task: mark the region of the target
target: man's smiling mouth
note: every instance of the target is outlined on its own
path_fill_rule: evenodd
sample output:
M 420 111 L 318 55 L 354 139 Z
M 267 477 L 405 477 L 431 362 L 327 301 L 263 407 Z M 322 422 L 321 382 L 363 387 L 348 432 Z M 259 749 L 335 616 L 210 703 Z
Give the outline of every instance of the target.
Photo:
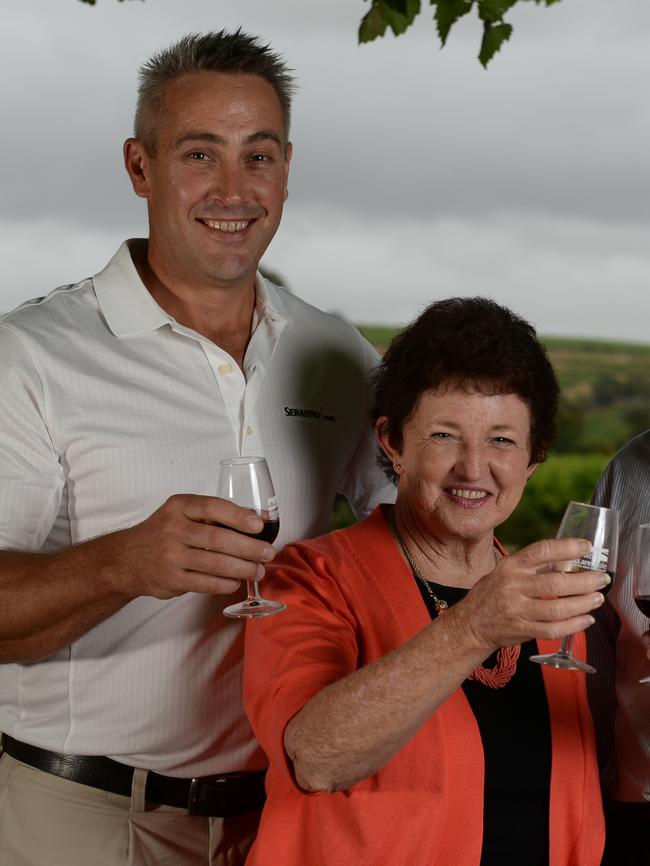
M 252 220 L 242 221 L 229 221 L 219 220 L 203 219 L 200 221 L 210 228 L 217 231 L 227 233 L 234 233 L 242 231 L 247 228 L 251 221 Z

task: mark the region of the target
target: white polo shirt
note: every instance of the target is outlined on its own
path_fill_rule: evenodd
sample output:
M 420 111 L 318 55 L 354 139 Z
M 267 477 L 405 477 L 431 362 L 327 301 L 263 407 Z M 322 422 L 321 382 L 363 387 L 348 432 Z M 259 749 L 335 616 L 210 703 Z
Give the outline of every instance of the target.
M 265 455 L 275 483 L 281 520 L 278 544 L 326 532 L 336 491 L 346 494 L 360 517 L 380 502 L 394 499 L 394 490 L 375 464 L 375 447 L 368 419 L 368 375 L 378 356 L 353 326 L 320 311 L 258 276 L 255 327 L 241 368 L 218 346 L 177 322 L 157 305 L 138 277 L 126 242 L 100 274 L 75 285 L 63 287 L 0 318 L 0 548 L 36 551 L 58 549 L 141 522 L 174 493 L 214 494 L 218 460 L 237 454 Z M 243 716 L 241 686 L 243 632 L 241 623 L 222 617 L 222 608 L 233 600 L 190 593 L 168 601 L 140 596 L 68 648 L 39 663 L 0 665 L 0 730 L 29 744 L 73 754 L 105 754 L 124 762 L 180 776 L 194 776 L 264 766 L 265 761 Z

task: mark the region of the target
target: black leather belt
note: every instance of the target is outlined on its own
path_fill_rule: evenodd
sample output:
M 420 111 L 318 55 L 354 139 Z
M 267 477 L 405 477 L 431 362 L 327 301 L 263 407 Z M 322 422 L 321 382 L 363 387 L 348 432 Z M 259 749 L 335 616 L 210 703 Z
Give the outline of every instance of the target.
M 162 804 L 187 809 L 188 814 L 227 818 L 260 810 L 265 802 L 264 771 L 254 772 L 226 773 L 221 775 L 189 779 L 169 777 L 150 771 L 147 776 L 145 798 L 149 803 Z M 102 756 L 76 756 L 53 752 L 17 741 L 5 734 L 3 740 L 4 751 L 13 758 L 38 769 L 72 781 L 120 795 L 131 796 L 133 768 Z

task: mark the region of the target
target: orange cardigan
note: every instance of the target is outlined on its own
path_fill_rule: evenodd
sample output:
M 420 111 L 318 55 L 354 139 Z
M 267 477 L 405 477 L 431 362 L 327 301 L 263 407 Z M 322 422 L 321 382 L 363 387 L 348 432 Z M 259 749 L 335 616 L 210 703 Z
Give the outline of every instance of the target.
M 246 862 L 251 866 L 479 866 L 482 842 L 484 767 L 479 726 L 460 687 L 435 711 L 415 736 L 375 775 L 342 792 L 307 794 L 296 785 L 283 743 L 285 726 L 310 698 L 327 685 L 398 647 L 430 623 L 429 613 L 387 527 L 381 506 L 367 519 L 347 529 L 284 548 L 269 570 L 264 585 L 267 596 L 287 601 L 288 609 L 279 616 L 248 623 L 246 635 L 245 698 L 250 721 L 271 762 L 267 778 L 267 799 L 257 839 Z M 604 828 L 593 732 L 583 674 L 543 667 L 551 724 L 552 754 L 550 820 L 550 866 L 599 866 L 603 847 Z M 575 638 L 574 651 L 584 656 L 585 642 L 582 634 Z M 539 652 L 556 650 L 557 642 L 538 641 Z

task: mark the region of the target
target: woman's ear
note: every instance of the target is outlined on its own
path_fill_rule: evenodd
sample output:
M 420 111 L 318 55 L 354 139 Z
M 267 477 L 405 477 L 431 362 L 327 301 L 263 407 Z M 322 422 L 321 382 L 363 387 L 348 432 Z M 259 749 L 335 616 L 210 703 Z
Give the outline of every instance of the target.
M 526 478 L 527 482 L 532 476 L 540 464 L 538 463 L 533 463 L 528 466 L 527 471 Z
M 396 474 L 399 474 L 397 467 L 401 468 L 401 452 L 394 444 L 388 432 L 388 418 L 385 416 L 380 416 L 375 425 L 375 437 L 377 442 L 393 465 Z

